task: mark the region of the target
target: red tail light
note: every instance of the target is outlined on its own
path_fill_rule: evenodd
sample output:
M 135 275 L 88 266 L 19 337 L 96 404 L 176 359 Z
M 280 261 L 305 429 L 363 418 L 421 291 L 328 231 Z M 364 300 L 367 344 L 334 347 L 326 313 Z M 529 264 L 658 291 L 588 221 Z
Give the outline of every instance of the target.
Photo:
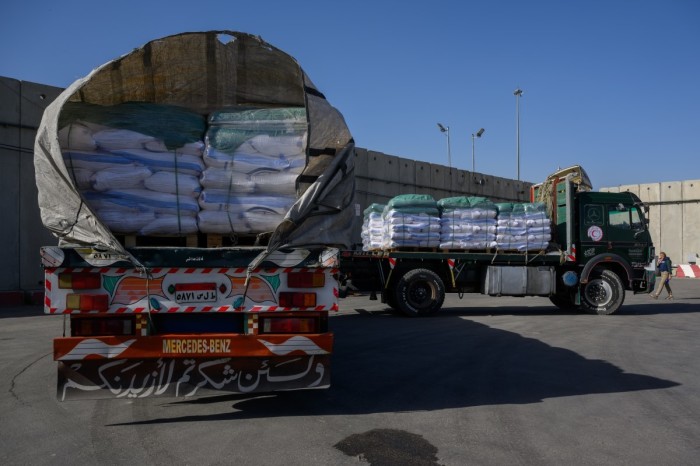
M 288 292 L 281 292 L 279 298 L 280 306 L 285 307 L 298 307 L 302 308 L 315 307 L 316 305 L 316 293 Z
M 325 274 L 322 272 L 291 272 L 287 274 L 287 284 L 289 288 L 317 288 L 325 286 Z
M 317 323 L 317 319 L 313 317 L 267 317 L 260 319 L 262 320 L 261 329 L 261 333 L 272 334 L 276 333 L 280 334 L 313 333 L 318 333 Z
M 72 273 L 67 272 L 58 274 L 58 287 L 61 289 L 97 289 L 101 288 L 101 277 L 99 273 L 80 272 Z
M 72 336 L 111 336 L 134 335 L 134 317 L 109 317 L 107 318 L 73 318 L 71 321 L 71 332 Z
M 95 311 L 106 312 L 109 306 L 108 295 L 106 294 L 78 294 L 72 293 L 67 295 L 66 300 L 66 308 L 71 310 L 88 311 Z

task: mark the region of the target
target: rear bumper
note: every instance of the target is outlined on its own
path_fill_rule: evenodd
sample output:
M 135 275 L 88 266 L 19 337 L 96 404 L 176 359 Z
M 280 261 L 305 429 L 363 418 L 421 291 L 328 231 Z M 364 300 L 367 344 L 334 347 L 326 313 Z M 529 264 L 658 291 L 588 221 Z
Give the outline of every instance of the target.
M 64 362 L 109 359 L 151 359 L 166 358 L 273 357 L 292 355 L 306 356 L 331 354 L 333 345 L 333 333 L 297 335 L 269 334 L 248 335 L 236 334 L 186 334 L 149 336 L 139 337 L 135 336 L 87 337 L 67 337 L 54 339 L 54 360 Z
M 54 358 L 58 363 L 57 397 L 61 400 L 88 398 L 138 398 L 156 396 L 178 396 L 187 397 L 215 392 L 248 393 L 330 387 L 330 361 L 334 337 L 332 333 L 298 335 L 267 334 L 251 335 L 225 334 L 206 334 L 106 337 L 76 337 L 58 338 L 54 340 Z
M 241 357 L 185 359 L 181 358 L 93 360 L 78 363 L 58 362 L 57 397 L 60 401 L 76 399 L 168 397 L 188 397 L 222 392 L 235 393 L 253 393 L 303 389 L 326 388 L 330 387 L 330 355 L 294 356 L 274 358 Z

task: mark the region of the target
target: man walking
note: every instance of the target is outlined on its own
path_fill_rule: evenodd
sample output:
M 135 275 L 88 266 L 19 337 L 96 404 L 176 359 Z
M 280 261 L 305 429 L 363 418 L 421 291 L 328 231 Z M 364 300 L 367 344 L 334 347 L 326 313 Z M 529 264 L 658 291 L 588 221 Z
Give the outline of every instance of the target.
M 670 260 L 664 252 L 660 252 L 658 258 L 657 267 L 660 273 L 659 281 L 655 291 L 650 295 L 654 299 L 658 299 L 659 296 L 663 288 L 665 287 L 668 294 L 666 300 L 672 300 L 673 298 L 672 291 L 670 285 L 671 274 L 672 268 Z

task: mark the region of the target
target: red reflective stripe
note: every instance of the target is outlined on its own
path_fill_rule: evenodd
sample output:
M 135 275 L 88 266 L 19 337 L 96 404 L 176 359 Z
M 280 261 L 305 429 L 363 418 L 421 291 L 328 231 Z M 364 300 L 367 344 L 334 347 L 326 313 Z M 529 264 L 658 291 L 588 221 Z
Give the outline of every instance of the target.
M 700 266 L 696 264 L 679 264 L 676 269 L 676 277 L 683 278 L 696 278 L 700 277 Z

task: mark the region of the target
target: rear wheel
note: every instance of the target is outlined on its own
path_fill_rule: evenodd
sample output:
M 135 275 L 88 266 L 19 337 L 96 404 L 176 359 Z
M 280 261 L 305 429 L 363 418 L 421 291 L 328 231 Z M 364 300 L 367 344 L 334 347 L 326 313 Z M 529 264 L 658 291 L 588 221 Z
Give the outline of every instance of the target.
M 609 315 L 614 313 L 622 306 L 625 296 L 625 292 L 623 284 L 621 280 L 617 274 L 609 270 L 604 270 L 601 272 L 593 274 L 587 284 L 583 285 L 581 299 L 582 307 L 589 313 L 601 315 Z
M 436 273 L 431 270 L 422 268 L 407 271 L 399 280 L 394 291 L 394 295 L 396 308 L 406 315 L 413 317 L 432 315 L 439 311 L 445 299 L 445 287 L 443 281 Z

